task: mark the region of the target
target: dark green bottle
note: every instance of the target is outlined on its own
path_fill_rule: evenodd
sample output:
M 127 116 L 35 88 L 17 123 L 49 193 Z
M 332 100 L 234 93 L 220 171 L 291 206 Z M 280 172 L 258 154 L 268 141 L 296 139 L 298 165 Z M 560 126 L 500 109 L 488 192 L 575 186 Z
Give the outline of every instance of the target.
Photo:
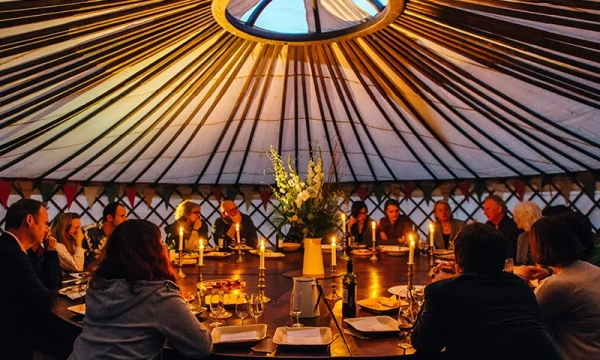
M 353 272 L 353 266 L 352 259 L 348 259 L 347 264 L 347 272 L 343 275 L 342 282 L 343 280 L 342 313 L 343 317 L 348 318 L 354 318 L 356 315 L 356 289 L 357 285 L 356 280 L 356 276 Z

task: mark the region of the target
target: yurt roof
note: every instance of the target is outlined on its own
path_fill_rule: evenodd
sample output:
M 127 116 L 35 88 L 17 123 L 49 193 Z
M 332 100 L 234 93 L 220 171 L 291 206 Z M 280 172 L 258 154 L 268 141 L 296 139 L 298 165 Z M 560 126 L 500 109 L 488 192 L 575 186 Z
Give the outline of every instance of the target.
M 0 1 L 0 177 L 132 183 L 193 184 L 256 184 L 272 182 L 268 152 L 272 145 L 285 157 L 292 155 L 301 171 L 305 169 L 312 145 L 320 144 L 326 164 L 336 150 L 341 153 L 340 182 L 371 182 L 509 177 L 600 170 L 600 2 L 563 0 L 533 1 L 393 0 L 286 0 L 291 10 L 279 0 L 182 0 L 160 1 L 117 0 L 65 1 Z M 277 31 L 287 20 L 302 30 Z M 269 18 L 277 25 L 268 29 Z

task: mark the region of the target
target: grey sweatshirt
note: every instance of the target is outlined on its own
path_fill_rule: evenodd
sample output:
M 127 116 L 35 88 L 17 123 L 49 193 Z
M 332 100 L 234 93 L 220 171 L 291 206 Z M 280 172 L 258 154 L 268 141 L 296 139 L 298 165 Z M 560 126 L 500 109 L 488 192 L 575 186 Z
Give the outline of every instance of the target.
M 99 280 L 95 286 L 88 289 L 86 297 L 86 311 L 83 330 L 75 342 L 69 360 L 86 359 L 161 359 L 164 342 L 167 337 L 173 347 L 185 356 L 195 358 L 208 356 L 212 349 L 212 340 L 209 332 L 195 317 L 182 297 L 176 284 L 170 281 L 143 281 L 131 291 L 129 283 L 121 279 L 115 280 Z

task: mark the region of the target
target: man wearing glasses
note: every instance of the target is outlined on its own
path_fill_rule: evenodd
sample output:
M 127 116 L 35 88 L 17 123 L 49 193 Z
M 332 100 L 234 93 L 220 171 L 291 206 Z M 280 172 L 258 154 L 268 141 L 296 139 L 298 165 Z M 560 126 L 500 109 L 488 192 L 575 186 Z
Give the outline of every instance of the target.
M 206 221 L 202 221 L 200 205 L 189 200 L 183 200 L 176 208 L 174 212 L 175 222 L 164 227 L 166 235 L 165 242 L 170 249 L 178 249 L 179 239 L 179 231 L 183 230 L 183 250 L 190 251 L 198 251 L 200 238 L 204 241 L 208 241 L 208 226 Z
M 239 224 L 239 229 L 240 233 L 239 238 L 243 243 L 242 239 L 246 239 L 246 245 L 255 248 L 258 246 L 258 241 L 256 228 L 250 216 L 241 213 L 235 203 L 231 200 L 225 200 L 220 204 L 221 217 L 217 219 L 213 225 L 212 230 L 214 240 L 218 245 L 219 239 L 223 238 L 223 247 L 226 248 L 231 245 L 236 245 L 237 243 L 236 224 Z

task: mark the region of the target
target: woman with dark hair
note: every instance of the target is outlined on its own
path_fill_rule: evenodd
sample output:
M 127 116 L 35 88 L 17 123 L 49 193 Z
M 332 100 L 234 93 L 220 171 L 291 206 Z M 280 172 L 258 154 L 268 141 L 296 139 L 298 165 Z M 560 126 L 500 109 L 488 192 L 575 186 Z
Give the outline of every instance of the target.
M 365 203 L 361 201 L 357 201 L 353 203 L 351 210 L 351 217 L 348 222 L 347 226 L 349 235 L 354 237 L 354 244 L 361 244 L 370 245 L 372 242 L 372 236 L 371 225 L 372 221 L 368 215 L 368 211 L 367 207 Z
M 529 241 L 533 258 L 539 265 L 550 267 L 553 271 L 554 275 L 547 278 L 536 288 L 535 292 L 542 311 L 542 315 L 564 359 L 600 359 L 600 285 L 600 268 L 578 259 L 578 254 L 581 246 L 573 233 L 566 224 L 555 218 L 544 217 L 534 223 L 531 228 Z
M 86 297 L 86 309 L 83 331 L 75 342 L 70 359 L 119 358 L 142 359 L 160 359 L 165 338 L 168 338 L 173 347 L 187 357 L 206 357 L 211 353 L 212 342 L 209 332 L 200 323 L 192 313 L 182 297 L 166 253 L 161 242 L 160 230 L 157 226 L 145 220 L 128 220 L 117 226 L 111 234 L 107 242 L 102 259 L 92 277 Z
M 461 228 L 466 225 L 464 221 L 453 218 L 451 208 L 447 201 L 443 200 L 435 201 L 434 208 L 434 216 L 436 220 L 434 231 L 434 245 L 436 249 L 450 249 L 451 245 Z

